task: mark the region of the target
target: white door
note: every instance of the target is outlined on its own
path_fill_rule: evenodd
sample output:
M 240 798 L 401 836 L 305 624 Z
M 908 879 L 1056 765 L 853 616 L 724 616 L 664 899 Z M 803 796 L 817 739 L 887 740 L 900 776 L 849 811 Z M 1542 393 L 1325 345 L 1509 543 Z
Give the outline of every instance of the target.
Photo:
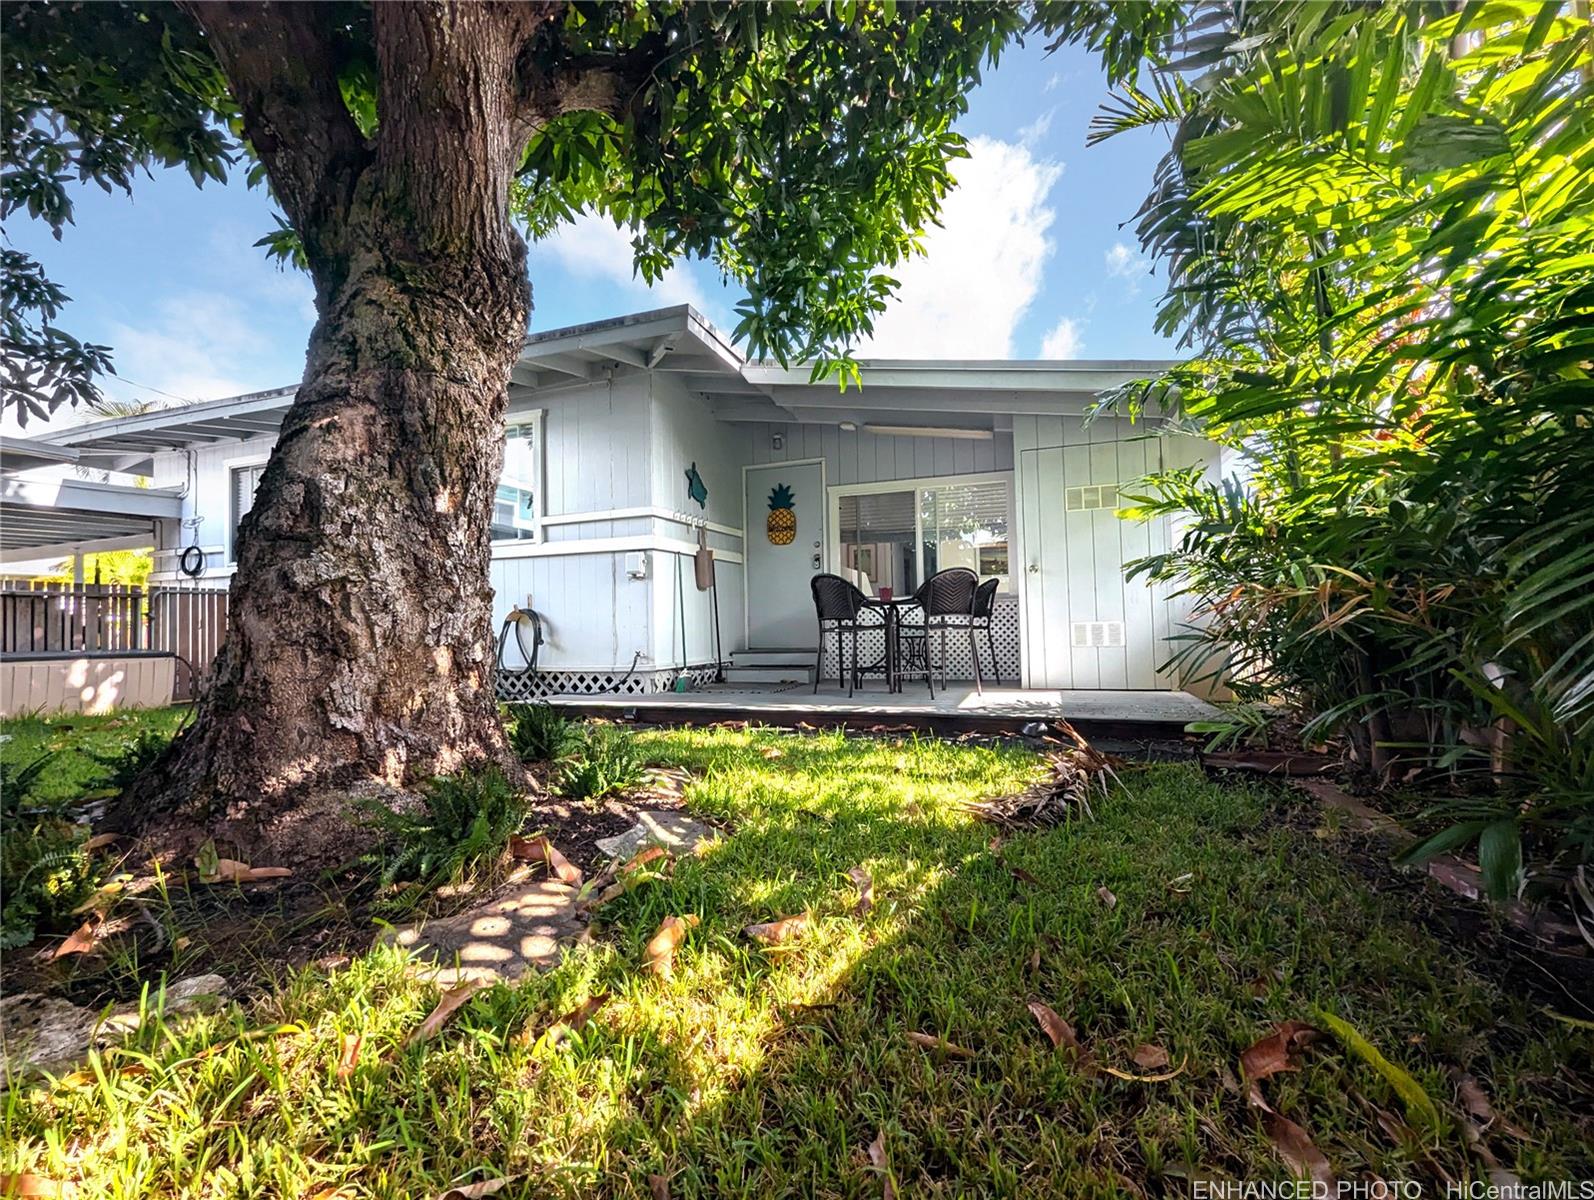
M 748 646 L 754 650 L 817 650 L 818 628 L 810 590 L 810 578 L 823 570 L 825 497 L 823 462 L 817 461 L 749 467 L 744 470 L 745 514 L 744 544 Z
M 1116 517 L 1118 487 L 1160 468 L 1160 451 L 1157 439 L 1130 439 L 1021 451 L 1019 461 L 1025 560 L 1023 568 L 1024 612 L 1023 646 L 1028 684 L 1034 687 L 1089 689 L 1165 689 L 1171 685 L 1157 669 L 1169 656 L 1166 606 L 1160 593 L 1142 576 L 1126 582 L 1124 564 L 1162 547 L 1157 524 L 1128 521 Z

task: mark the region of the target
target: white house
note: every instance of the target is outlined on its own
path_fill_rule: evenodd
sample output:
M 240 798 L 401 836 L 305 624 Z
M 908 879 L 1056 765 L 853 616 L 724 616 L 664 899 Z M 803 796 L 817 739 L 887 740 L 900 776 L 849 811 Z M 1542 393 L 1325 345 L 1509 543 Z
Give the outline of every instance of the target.
M 716 663 L 715 600 L 723 658 L 735 656 L 747 677 L 802 678 L 818 638 L 807 580 L 817 571 L 849 572 L 868 587 L 909 591 L 936 569 L 961 564 L 1002 580 L 994 626 L 1002 676 L 1036 688 L 1169 690 L 1178 683 L 1159 670 L 1181 617 L 1180 601 L 1141 580 L 1125 582 L 1123 563 L 1167 544 L 1167 522 L 1133 523 L 1115 517 L 1116 488 L 1160 466 L 1218 463 L 1211 444 L 1166 431 L 1159 420 L 1084 419 L 1099 393 L 1167 365 L 1148 361 L 872 361 L 862 365 L 862 390 L 809 382 L 809 370 L 749 362 L 696 311 L 680 306 L 530 336 L 513 375 L 505 469 L 494 527 L 492 578 L 499 620 L 516 607 L 534 609 L 546 625 L 537 678 L 515 686 L 541 693 L 665 690 L 680 676 L 707 679 Z M 75 452 L 81 464 L 145 475 L 162 496 L 180 495 L 180 516 L 157 521 L 157 580 L 180 580 L 180 555 L 204 560 L 199 583 L 222 587 L 234 568 L 234 536 L 294 391 L 284 389 L 81 425 L 42 439 Z M 717 594 L 695 587 L 692 558 L 701 532 L 714 553 Z M 953 646 L 952 674 L 968 678 L 967 648 Z M 771 492 L 786 509 L 771 525 Z M 694 500 L 693 468 L 707 497 Z M 793 521 L 794 535 L 770 536 Z

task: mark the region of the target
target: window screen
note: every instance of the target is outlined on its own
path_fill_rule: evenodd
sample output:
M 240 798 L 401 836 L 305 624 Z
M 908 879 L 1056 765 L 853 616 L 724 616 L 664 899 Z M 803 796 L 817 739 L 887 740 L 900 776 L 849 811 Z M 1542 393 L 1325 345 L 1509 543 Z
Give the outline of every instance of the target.
M 265 463 L 251 466 L 236 468 L 232 471 L 232 556 L 236 562 L 238 528 L 243 518 L 252 508 L 256 491 L 265 468 Z
M 877 594 L 880 587 L 888 587 L 898 594 L 910 593 L 917 588 L 920 579 L 915 556 L 915 494 L 912 488 L 897 492 L 844 495 L 838 500 L 842 573 L 868 594 Z
M 1009 591 L 1008 539 L 1009 535 L 1009 490 L 1005 481 L 927 487 L 921 490 L 920 516 L 923 541 L 922 560 L 925 577 L 953 567 L 969 568 L 984 578 L 995 577 L 1000 580 L 999 591 Z
M 537 540 L 540 520 L 541 448 L 537 442 L 537 423 L 529 422 L 507 427 L 503 470 L 495 497 L 491 533 L 493 540 Z

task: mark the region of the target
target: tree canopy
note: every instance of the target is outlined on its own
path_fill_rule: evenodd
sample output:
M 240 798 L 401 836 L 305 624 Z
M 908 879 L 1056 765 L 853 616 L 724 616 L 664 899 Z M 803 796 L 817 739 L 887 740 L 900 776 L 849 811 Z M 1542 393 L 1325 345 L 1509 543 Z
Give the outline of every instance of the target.
M 755 356 L 833 361 L 868 332 L 895 284 L 890 270 L 915 250 L 952 182 L 952 162 L 967 152 L 955 125 L 967 93 L 1008 44 L 1032 31 L 1055 38 L 1087 37 L 1125 72 L 1148 36 L 1168 24 L 1178 5 L 1145 5 L 1132 20 L 1110 20 L 1098 4 L 800 2 L 794 3 L 580 3 L 523 6 L 548 14 L 517 50 L 524 151 L 514 171 L 513 208 L 535 237 L 584 212 L 599 213 L 631 232 L 638 271 L 652 281 L 681 256 L 708 260 L 745 292 L 735 333 Z M 6 84 L 0 103 L 7 165 L 0 187 L 0 218 L 23 212 L 47 222 L 58 239 L 72 220 L 75 182 L 130 191 L 139 172 L 158 166 L 185 168 L 199 184 L 244 169 L 251 184 L 271 186 L 260 152 L 245 136 L 245 107 L 260 104 L 231 78 L 200 18 L 212 6 L 139 2 L 58 4 L 27 1 L 6 6 L 2 20 Z M 330 74 L 342 111 L 328 115 L 311 102 L 315 79 L 280 78 L 278 90 L 305 92 L 303 127 L 274 129 L 272 137 L 337 143 L 350 160 L 381 154 L 384 98 L 370 5 L 339 2 L 284 7 L 281 36 L 315 48 L 299 57 Z M 100 396 L 94 376 L 111 369 L 109 348 L 77 342 L 59 321 L 67 298 L 31 257 L 8 248 L 0 262 L 6 307 L 4 348 L 8 403 L 22 420 Z M 283 178 L 275 197 L 288 212 L 261 242 L 273 253 L 304 266 L 307 199 Z

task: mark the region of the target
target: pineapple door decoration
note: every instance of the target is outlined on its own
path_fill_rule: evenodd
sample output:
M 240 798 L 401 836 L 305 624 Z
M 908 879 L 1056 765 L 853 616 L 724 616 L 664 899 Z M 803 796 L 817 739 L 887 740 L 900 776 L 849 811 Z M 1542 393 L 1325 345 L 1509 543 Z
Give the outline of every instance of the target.
M 772 489 L 769 498 L 769 512 L 766 522 L 767 540 L 772 544 L 782 546 L 791 544 L 795 539 L 797 528 L 796 515 L 794 509 L 794 494 L 789 485 L 781 484 Z

